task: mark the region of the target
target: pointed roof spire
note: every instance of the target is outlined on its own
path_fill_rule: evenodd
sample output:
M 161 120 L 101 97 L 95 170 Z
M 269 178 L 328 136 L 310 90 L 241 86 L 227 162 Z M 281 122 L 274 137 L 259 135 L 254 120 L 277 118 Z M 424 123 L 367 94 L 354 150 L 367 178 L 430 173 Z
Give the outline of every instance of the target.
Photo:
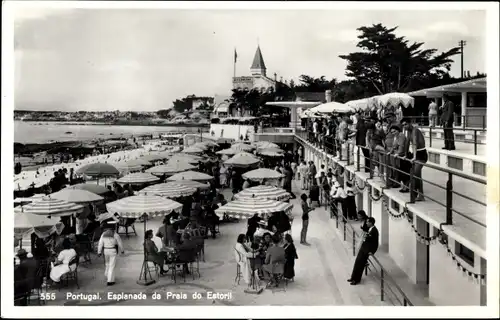
M 261 69 L 265 70 L 266 68 L 262 55 L 260 48 L 260 46 L 258 46 L 255 54 L 251 68 L 252 70 L 257 69 Z

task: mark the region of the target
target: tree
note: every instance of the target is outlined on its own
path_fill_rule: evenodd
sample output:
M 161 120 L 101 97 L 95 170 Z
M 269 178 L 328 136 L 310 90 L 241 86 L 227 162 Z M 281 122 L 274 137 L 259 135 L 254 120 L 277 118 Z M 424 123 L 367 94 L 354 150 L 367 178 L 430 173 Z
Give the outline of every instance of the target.
M 162 110 L 158 110 L 156 113 L 160 118 L 165 119 L 169 118 L 170 109 L 160 109 Z
M 302 75 L 299 77 L 300 85 L 295 85 L 294 83 L 293 90 L 296 92 L 323 92 L 327 90 L 331 90 L 337 84 L 337 80 L 333 77 L 331 80 L 327 80 L 324 75 L 319 78 L 315 78 L 307 75 Z
M 347 62 L 346 75 L 356 80 L 367 89 L 367 93 L 374 95 L 397 91 L 404 92 L 415 90 L 426 84 L 429 78 L 441 79 L 449 72 L 452 61 L 451 57 L 459 53 L 461 48 L 456 47 L 436 55 L 437 49 L 422 49 L 423 42 L 415 42 L 411 43 L 403 37 L 397 37 L 394 32 L 398 27 L 388 28 L 380 24 L 356 29 L 362 33 L 358 36 L 359 41 L 357 45 L 362 51 L 339 56 Z
M 173 109 L 178 112 L 181 113 L 182 113 L 191 109 L 192 105 L 188 99 L 186 98 L 180 99 L 182 100 L 176 99 L 173 103 Z

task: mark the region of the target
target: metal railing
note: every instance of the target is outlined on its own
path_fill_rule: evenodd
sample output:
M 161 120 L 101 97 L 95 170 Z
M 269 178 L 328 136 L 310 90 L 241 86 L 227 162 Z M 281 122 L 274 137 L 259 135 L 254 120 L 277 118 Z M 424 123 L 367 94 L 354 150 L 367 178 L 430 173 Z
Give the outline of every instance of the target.
M 351 141 L 339 141 L 331 137 L 323 137 L 319 138 L 310 132 L 298 132 L 299 136 L 329 154 L 333 155 L 337 154 L 338 160 L 347 162 L 346 166 L 355 165 L 355 171 L 359 171 L 363 168 L 369 175 L 369 179 L 373 179 L 375 172 L 375 165 L 381 168 L 385 176 L 380 176 L 385 183 L 385 188 L 388 189 L 394 184 L 400 184 L 402 177 L 407 183 L 406 187 L 409 189 L 410 197 L 409 203 L 415 203 L 418 196 L 424 196 L 421 190 L 416 190 L 417 179 L 423 184 L 424 182 L 445 191 L 446 192 L 445 203 L 435 199 L 426 193 L 424 197 L 444 207 L 446 211 L 446 220 L 442 225 L 452 225 L 454 213 L 470 221 L 483 227 L 487 227 L 484 223 L 474 218 L 467 215 L 453 207 L 454 198 L 457 196 L 482 206 L 486 209 L 486 203 L 473 198 L 457 191 L 453 189 L 453 185 L 454 177 L 458 177 L 483 186 L 487 185 L 487 180 L 468 175 L 460 172 L 429 163 L 423 163 L 419 161 L 411 161 L 410 159 L 396 155 L 383 155 L 383 161 L 381 162 L 371 156 L 377 152 L 372 152 L 369 148 L 362 146 L 357 146 Z M 445 186 L 436 183 L 423 178 L 414 172 L 417 165 L 439 171 L 447 174 L 447 180 Z M 365 160 L 364 163 L 369 162 L 369 166 L 361 165 L 361 156 Z M 397 158 L 399 161 L 399 166 L 393 165 Z M 406 170 L 401 169 L 406 164 Z M 354 147 L 358 148 L 354 153 Z M 396 174 L 386 174 L 392 172 Z
M 413 306 L 413 304 L 403 291 L 397 284 L 374 255 L 370 255 L 368 259 L 368 263 L 365 267 L 365 275 L 369 276 L 367 271 L 371 271 L 370 275 L 374 276 L 380 283 L 380 297 L 381 301 L 390 301 L 393 305 L 406 306 Z M 336 220 L 336 227 L 341 230 L 343 237 L 343 241 L 351 244 L 353 257 L 357 255 L 357 248 L 362 241 L 363 236 L 355 231 L 355 227 L 350 223 L 344 215 L 339 214 L 338 204 L 329 199 L 330 217 Z
M 454 114 L 454 120 L 453 122 L 456 128 L 460 127 L 464 129 L 467 128 L 476 128 L 486 130 L 487 126 L 487 115 L 460 115 Z M 410 119 L 411 122 L 417 124 L 421 126 L 442 126 L 442 121 L 440 117 L 436 115 L 436 117 L 424 116 L 408 116 L 404 118 Z

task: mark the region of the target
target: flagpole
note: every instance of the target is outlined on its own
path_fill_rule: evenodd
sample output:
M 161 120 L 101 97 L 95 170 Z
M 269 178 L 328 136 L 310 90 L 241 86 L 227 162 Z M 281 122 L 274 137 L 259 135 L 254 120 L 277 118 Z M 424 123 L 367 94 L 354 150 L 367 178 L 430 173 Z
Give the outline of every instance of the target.
M 233 68 L 233 78 L 235 78 L 236 74 L 236 68 L 237 54 L 236 47 L 234 50 Z

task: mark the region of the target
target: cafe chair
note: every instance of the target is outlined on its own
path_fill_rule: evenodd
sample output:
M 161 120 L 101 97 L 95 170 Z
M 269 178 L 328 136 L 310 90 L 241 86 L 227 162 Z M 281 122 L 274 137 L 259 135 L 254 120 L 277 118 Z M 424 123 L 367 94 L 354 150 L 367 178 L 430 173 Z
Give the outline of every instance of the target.
M 280 288 L 279 287 L 283 279 L 284 271 L 284 263 L 276 263 L 274 264 L 273 264 L 271 276 L 271 280 L 267 285 L 267 287 L 270 287 L 273 282 L 274 282 L 276 288 Z M 285 287 L 287 283 L 285 281 Z
M 126 237 L 129 238 L 129 228 L 131 228 L 131 231 L 135 234 L 133 235 L 137 235 L 134 224 L 136 220 L 137 219 L 131 218 L 120 218 L 117 227 L 117 232 L 118 234 L 122 234 L 124 233 L 120 233 L 120 228 L 124 228 Z
M 237 283 L 239 285 L 242 275 L 241 267 L 240 264 L 243 261 L 240 253 L 235 249 L 234 250 L 236 262 L 236 272 L 235 283 Z
M 78 271 L 79 261 L 80 257 L 77 255 L 71 259 L 69 263 L 69 265 L 70 271 L 62 275 L 60 281 L 59 292 L 64 283 L 67 287 L 68 286 L 70 281 L 74 281 L 78 289 L 80 288 L 78 282 Z

